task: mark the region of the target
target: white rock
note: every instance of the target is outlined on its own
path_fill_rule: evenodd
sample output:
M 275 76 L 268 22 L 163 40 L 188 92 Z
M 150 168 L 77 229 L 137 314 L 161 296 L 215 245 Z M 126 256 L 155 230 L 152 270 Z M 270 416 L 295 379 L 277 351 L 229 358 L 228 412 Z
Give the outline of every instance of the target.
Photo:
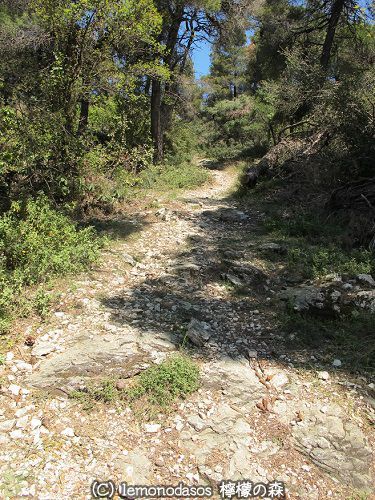
M 6 360 L 7 362 L 11 362 L 12 361 L 14 357 L 14 353 L 10 351 L 10 353 L 9 351 L 6 355 Z
M 340 359 L 334 359 L 332 363 L 332 364 L 334 367 L 338 367 L 342 366 L 342 363 Z
M 50 342 L 50 340 L 46 342 L 40 342 L 36 344 L 33 348 L 32 353 L 33 356 L 40 357 L 46 356 L 51 353 L 55 351 L 56 351 L 56 345 L 53 345 L 51 340 Z
M 14 396 L 18 396 L 20 394 L 21 388 L 21 387 L 14 384 L 11 384 L 8 389 Z
M 9 419 L 11 420 L 7 420 L 0 423 L 0 431 L 7 432 L 9 432 L 14 426 L 16 421 L 14 420 L 16 419 Z
M 8 436 L 4 434 L 0 434 L 0 445 L 4 445 L 8 443 L 9 441 L 9 440 Z
M 375 384 L 373 383 L 369 383 L 368 386 L 370 389 L 375 389 Z
M 145 424 L 145 431 L 149 433 L 155 433 L 159 431 L 161 427 L 161 425 L 159 424 Z
M 32 418 L 30 424 L 31 430 L 34 430 L 42 426 L 42 421 L 40 419 L 36 418 Z
M 33 370 L 33 366 L 31 364 L 27 363 L 22 360 L 18 360 L 14 362 L 18 370 L 25 372 L 30 372 Z
M 10 437 L 13 439 L 22 439 L 24 436 L 22 429 L 16 429 L 10 433 Z
M 67 437 L 74 437 L 75 435 L 74 431 L 73 429 L 68 427 L 69 428 L 64 429 L 61 433 L 61 435 L 63 435 Z
M 183 429 L 184 425 L 185 424 L 181 421 L 177 421 L 176 424 L 176 429 L 177 431 L 181 431 Z
M 17 420 L 16 425 L 17 428 L 24 429 L 28 426 L 29 417 L 30 416 L 26 415 Z
M 317 372 L 317 375 L 320 380 L 324 380 L 325 381 L 329 380 L 330 376 L 328 372 L 326 371 L 321 371 Z
M 279 372 L 271 378 L 271 384 L 275 387 L 280 388 L 288 384 L 289 382 L 289 380 L 286 374 L 282 372 Z
M 15 417 L 18 418 L 22 417 L 23 416 L 29 411 L 30 407 L 28 406 L 20 408 L 15 412 Z

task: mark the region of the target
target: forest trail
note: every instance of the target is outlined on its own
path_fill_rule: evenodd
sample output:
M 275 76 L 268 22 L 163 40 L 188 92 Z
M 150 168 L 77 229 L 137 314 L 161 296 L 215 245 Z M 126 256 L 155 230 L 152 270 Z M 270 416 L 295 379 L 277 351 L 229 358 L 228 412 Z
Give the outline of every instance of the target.
M 134 234 L 115 243 L 106 250 L 100 268 L 76 280 L 75 286 L 63 293 L 59 306 L 38 331 L 37 340 L 32 347 L 19 347 L 9 353 L 4 368 L 0 416 L 1 470 L 3 494 L 9 498 L 72 499 L 91 498 L 90 485 L 94 479 L 135 484 L 214 484 L 214 498 L 220 497 L 216 484 L 223 480 L 248 480 L 254 483 L 285 482 L 289 498 L 319 499 L 328 498 L 346 499 L 356 490 L 370 490 L 374 477 L 373 434 L 361 408 L 362 401 L 354 383 L 349 390 L 347 380 L 340 372 L 330 374 L 297 366 L 272 354 L 272 344 L 267 344 L 271 329 L 258 307 L 267 300 L 267 275 L 252 261 L 251 246 L 244 245 L 244 235 L 256 231 L 261 214 L 255 211 L 247 212 L 227 194 L 238 179 L 234 169 L 212 170 L 213 182 L 156 207 L 150 207 L 125 222 L 119 220 L 116 229 Z M 199 390 L 179 405 L 176 411 L 150 423 L 138 421 L 129 409 L 99 402 L 88 413 L 79 401 L 67 398 L 67 392 L 79 389 L 89 381 L 113 377 L 127 380 L 153 363 L 159 363 L 185 343 L 189 324 L 194 326 L 196 345 L 190 347 L 190 354 L 201 367 L 201 385 Z M 232 293 L 235 282 L 247 284 L 248 294 Z

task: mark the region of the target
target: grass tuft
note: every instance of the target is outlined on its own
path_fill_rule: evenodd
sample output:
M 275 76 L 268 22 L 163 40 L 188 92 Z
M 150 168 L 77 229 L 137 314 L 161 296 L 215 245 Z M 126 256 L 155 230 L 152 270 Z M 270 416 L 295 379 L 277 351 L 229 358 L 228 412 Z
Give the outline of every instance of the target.
M 133 380 L 129 382 L 129 386 L 120 390 L 116 389 L 116 380 L 103 380 L 99 385 L 86 387 L 84 390 L 72 391 L 69 396 L 81 402 L 86 410 L 91 410 L 96 402 L 109 403 L 113 402 L 126 403 L 132 407 L 136 415 L 144 419 L 150 419 L 161 413 L 166 413 L 172 410 L 174 403 L 179 399 L 184 399 L 199 388 L 199 367 L 185 355 L 173 355 L 159 365 L 148 368 Z

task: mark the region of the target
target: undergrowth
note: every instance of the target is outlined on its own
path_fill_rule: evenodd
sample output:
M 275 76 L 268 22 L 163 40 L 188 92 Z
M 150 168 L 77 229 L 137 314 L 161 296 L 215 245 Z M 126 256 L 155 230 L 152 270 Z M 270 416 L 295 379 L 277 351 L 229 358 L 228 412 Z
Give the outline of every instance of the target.
M 343 245 L 344 228 L 339 225 L 327 220 L 321 213 L 304 212 L 282 217 L 277 209 L 276 213 L 269 215 L 264 224 L 265 229 L 273 239 L 287 245 L 288 249 L 286 263 L 289 270 L 300 274 L 303 279 L 319 278 L 329 274 L 334 274 L 354 276 L 362 273 L 367 274 L 374 271 L 375 263 L 373 254 L 365 248 L 346 249 Z
M 191 188 L 199 186 L 208 181 L 210 177 L 209 171 L 200 166 L 198 166 L 193 163 L 186 162 L 177 165 L 171 164 L 167 164 L 160 166 L 155 166 L 143 171 L 140 175 L 142 187 L 158 190 L 165 190 Z
M 41 196 L 35 200 L 30 200 L 23 202 L 14 202 L 9 210 L 0 217 L 0 331 L 5 333 L 13 317 L 30 312 L 31 307 L 41 315 L 45 315 L 48 309 L 50 297 L 40 285 L 47 284 L 51 278 L 79 272 L 85 269 L 98 258 L 103 240 L 98 238 L 92 228 L 78 229 L 69 217 L 54 209 L 45 197 Z
M 291 339 L 289 348 L 294 349 L 305 348 L 318 349 L 341 359 L 348 368 L 375 371 L 375 348 L 373 335 L 375 316 L 370 313 L 353 311 L 352 314 L 337 318 L 320 318 L 310 315 L 305 315 L 292 311 L 287 311 L 280 319 L 280 328 L 287 333 L 287 338 Z
M 106 380 L 95 386 L 88 386 L 83 390 L 70 392 L 70 397 L 79 400 L 86 409 L 92 409 L 95 402 L 101 401 L 105 403 L 116 402 L 128 404 L 139 418 L 147 420 L 155 417 L 160 413 L 166 413 L 172 410 L 174 404 L 177 400 L 186 398 L 190 394 L 197 390 L 199 386 L 199 367 L 185 355 L 174 355 L 158 365 L 153 366 L 143 371 L 140 375 L 129 381 L 128 386 L 123 389 L 116 389 L 116 380 Z

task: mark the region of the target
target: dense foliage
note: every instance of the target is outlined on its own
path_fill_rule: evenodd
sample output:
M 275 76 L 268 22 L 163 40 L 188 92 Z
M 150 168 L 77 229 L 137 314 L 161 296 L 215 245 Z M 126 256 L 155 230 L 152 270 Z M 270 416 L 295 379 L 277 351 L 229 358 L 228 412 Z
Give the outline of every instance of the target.
M 221 142 L 224 156 L 247 156 L 255 146 L 255 156 L 282 141 L 302 140 L 321 134 L 324 138 L 324 161 L 317 177 L 323 182 L 329 182 L 332 188 L 339 181 L 349 180 L 362 175 L 373 175 L 375 120 L 374 122 L 375 84 L 374 60 L 375 54 L 374 28 L 370 18 L 370 11 L 349 0 L 322 2 L 311 1 L 295 3 L 284 0 L 270 1 L 266 0 L 248 21 L 248 30 L 254 30 L 249 43 L 234 31 L 216 41 L 212 59 L 211 73 L 204 81 L 207 96 L 204 111 L 210 123 L 216 124 L 211 132 L 213 143 Z

